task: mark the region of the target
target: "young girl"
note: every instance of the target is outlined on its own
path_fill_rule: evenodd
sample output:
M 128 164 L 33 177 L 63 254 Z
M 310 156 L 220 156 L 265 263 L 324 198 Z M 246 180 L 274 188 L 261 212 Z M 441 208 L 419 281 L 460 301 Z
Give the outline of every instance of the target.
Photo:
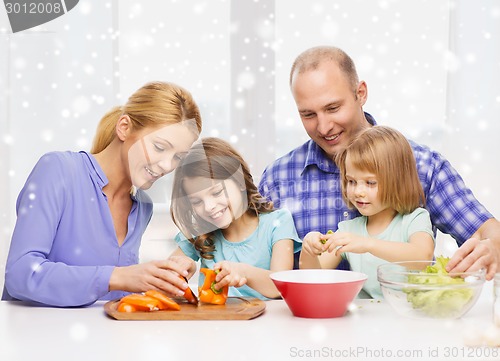
M 226 285 L 231 286 L 229 296 L 257 297 L 262 299 L 279 297 L 279 293 L 269 277 L 271 272 L 293 269 L 293 254 L 300 249 L 300 240 L 296 232 L 291 215 L 288 210 L 273 210 L 273 205 L 259 194 L 246 163 L 231 145 L 219 138 L 205 138 L 194 145 L 175 173 L 174 179 L 171 209 L 172 218 L 181 232 L 175 237 L 179 247 L 172 255 L 186 255 L 193 260 L 192 269 L 196 269 L 194 262 L 201 259 L 201 267 L 220 270 L 216 278 L 215 288 L 220 289 Z
M 362 216 L 339 223 L 337 233 L 324 235 L 318 232 L 309 232 L 304 239 L 300 260 L 300 268 L 335 268 L 343 257 L 349 261 L 352 270 L 365 273 L 368 277 L 363 289 L 371 298 L 382 298 L 376 275 L 377 265 L 387 262 L 414 260 L 431 260 L 433 256 L 434 242 L 432 227 L 428 211 L 420 207 L 425 202 L 423 190 L 418 178 L 415 160 L 410 145 L 404 136 L 396 130 L 382 126 L 374 126 L 364 131 L 345 149 L 337 155 L 336 162 L 339 166 L 341 175 L 343 196 L 349 207 L 358 209 Z

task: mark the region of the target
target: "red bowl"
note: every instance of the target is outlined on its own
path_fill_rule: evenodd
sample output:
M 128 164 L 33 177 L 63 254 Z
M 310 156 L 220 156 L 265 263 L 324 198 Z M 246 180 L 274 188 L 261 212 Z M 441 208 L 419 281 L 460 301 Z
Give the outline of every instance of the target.
M 350 304 L 358 294 L 367 278 L 367 274 L 351 271 L 316 269 L 306 269 L 304 270 L 291 270 L 272 273 L 270 276 L 294 316 L 308 318 L 329 318 L 340 317 L 345 315 Z

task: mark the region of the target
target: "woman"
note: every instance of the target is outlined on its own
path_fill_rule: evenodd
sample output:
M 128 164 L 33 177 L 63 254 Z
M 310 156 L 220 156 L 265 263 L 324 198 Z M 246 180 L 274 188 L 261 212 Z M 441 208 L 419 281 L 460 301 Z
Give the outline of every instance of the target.
M 156 82 L 147 84 L 134 93 L 123 107 L 116 107 L 106 114 L 100 122 L 91 152 L 54 152 L 43 155 L 32 171 L 17 200 L 17 218 L 6 266 L 4 299 L 28 300 L 59 307 L 90 305 L 100 299 L 120 298 L 125 292 L 139 292 L 151 289 L 160 289 L 172 295 L 182 295 L 187 285 L 178 275 L 188 276 L 189 265 L 179 257 L 137 265 L 140 241 L 152 215 L 152 202 L 143 190 L 149 188 L 157 179 L 173 170 L 198 136 L 201 129 L 201 119 L 198 107 L 189 92 L 174 84 Z

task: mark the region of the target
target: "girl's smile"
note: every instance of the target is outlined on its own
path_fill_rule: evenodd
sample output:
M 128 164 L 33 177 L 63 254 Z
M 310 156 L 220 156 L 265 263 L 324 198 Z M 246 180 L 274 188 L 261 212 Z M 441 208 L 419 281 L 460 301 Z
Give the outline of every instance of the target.
M 231 179 L 222 181 L 209 179 L 202 177 L 188 178 L 183 179 L 183 185 L 190 203 L 195 213 L 204 220 L 214 225 L 214 229 L 218 228 L 223 229 L 227 228 L 234 220 L 239 218 L 247 209 L 245 192 L 242 192 L 236 182 Z
M 365 208 L 371 205 L 369 204 L 371 203 L 366 202 L 356 201 L 355 203 L 357 208 L 359 209 L 360 208 Z
M 210 217 L 215 221 L 216 221 L 223 216 L 225 212 L 227 209 L 227 207 L 222 210 L 217 212 L 216 213 L 211 215 Z

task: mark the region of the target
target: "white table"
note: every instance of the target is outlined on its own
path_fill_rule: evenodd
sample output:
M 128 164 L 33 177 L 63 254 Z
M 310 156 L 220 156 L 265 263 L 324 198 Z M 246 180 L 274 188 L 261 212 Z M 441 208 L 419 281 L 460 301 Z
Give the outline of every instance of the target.
M 105 316 L 102 302 L 87 308 L 63 309 L 29 306 L 21 302 L 0 301 L 0 361 L 50 360 L 55 361 L 102 360 L 119 361 L 208 360 L 379 360 L 500 360 L 500 348 L 468 348 L 464 343 L 464 332 L 469 326 L 481 330 L 492 325 L 492 282 L 487 282 L 477 304 L 462 319 L 451 321 L 418 320 L 400 317 L 386 303 L 369 300 L 356 300 L 354 309 L 344 317 L 333 319 L 306 319 L 293 317 L 283 300 L 267 301 L 265 313 L 256 319 L 245 321 L 118 321 Z

